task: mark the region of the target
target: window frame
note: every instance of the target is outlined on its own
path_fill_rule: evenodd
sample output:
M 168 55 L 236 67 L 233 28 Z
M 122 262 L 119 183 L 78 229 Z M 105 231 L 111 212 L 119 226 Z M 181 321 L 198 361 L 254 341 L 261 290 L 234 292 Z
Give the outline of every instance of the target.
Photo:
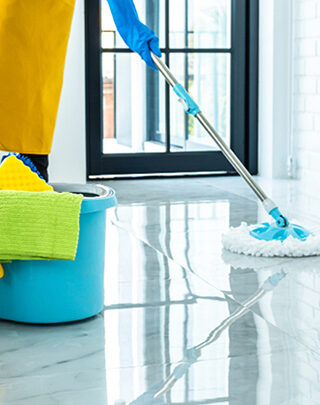
M 102 56 L 104 52 L 117 53 L 131 53 L 129 49 L 120 48 L 108 49 L 101 49 L 101 0 L 85 0 L 85 35 L 86 61 L 86 117 L 87 179 L 93 179 L 99 177 L 135 175 L 156 175 L 164 173 L 172 174 L 183 173 L 216 173 L 235 174 L 235 171 L 220 151 L 195 151 L 173 152 L 149 153 L 103 154 L 103 107 L 102 98 L 103 90 L 102 67 Z M 166 0 L 166 47 L 161 49 L 165 62 L 170 65 L 170 53 L 231 53 L 231 102 L 230 143 L 233 150 L 252 174 L 257 174 L 258 158 L 258 19 L 259 12 L 257 0 L 232 0 L 231 33 L 231 48 L 206 49 L 202 48 L 168 48 L 169 38 L 169 0 Z M 170 114 L 166 113 L 166 131 L 167 145 L 170 145 Z M 165 95 L 166 99 L 166 112 L 170 111 L 170 87 L 166 85 Z

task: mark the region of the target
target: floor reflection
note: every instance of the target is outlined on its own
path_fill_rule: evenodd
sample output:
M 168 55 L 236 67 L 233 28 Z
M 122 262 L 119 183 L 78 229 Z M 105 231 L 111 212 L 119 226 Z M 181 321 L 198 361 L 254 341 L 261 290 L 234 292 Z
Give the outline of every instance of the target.
M 190 199 L 186 203 L 182 197 L 184 180 L 178 191 L 171 189 L 168 199 L 150 195 L 152 202 L 135 205 L 119 206 L 116 219 L 107 223 L 105 286 L 105 307 L 103 313 L 93 319 L 78 323 L 53 327 L 24 325 L 0 321 L 0 405 L 35 405 L 73 404 L 82 405 L 159 404 L 288 405 L 320 404 L 320 315 L 320 259 L 256 259 L 222 252 L 220 237 L 230 225 L 238 225 L 241 221 L 254 222 L 261 219 L 259 209 L 254 201 L 211 187 L 207 181 L 203 183 L 204 188 L 186 189 Z M 145 188 L 141 187 L 140 198 L 146 195 Z
M 223 332 L 249 312 L 250 307 L 256 303 L 267 293 L 277 286 L 280 281 L 285 277 L 285 273 L 283 271 L 268 278 L 266 282 L 258 289 L 254 295 L 249 298 L 241 305 L 245 305 L 239 308 L 212 330 L 204 341 L 193 347 L 186 350 L 184 358 L 173 371 L 164 383 L 160 387 L 156 387 L 155 392 L 150 394 L 152 395 L 151 402 L 158 399 L 173 388 L 177 381 L 185 376 L 188 372 L 190 367 L 201 358 L 202 350 L 206 347 L 214 343 L 220 337 Z M 255 395 L 254 391 L 250 391 L 251 394 Z M 232 352 L 230 349 L 230 355 L 232 358 Z
M 239 197 L 218 192 L 213 194 L 211 202 L 206 199 L 198 202 L 172 201 L 155 205 L 142 204 L 131 206 L 122 206 L 118 207 L 114 221 L 116 225 L 125 230 L 185 268 L 207 281 L 220 288 L 227 289 L 229 284 L 224 276 L 226 266 L 221 257 L 222 246 L 221 239 L 222 234 L 228 230 L 229 226 L 237 226 L 243 221 L 250 223 L 257 222 L 258 215 L 257 204 Z M 211 269 L 216 268 L 214 273 Z M 219 282 L 215 279 L 219 278 Z
M 228 264 L 229 289 L 220 291 L 194 274 L 160 253 L 120 229 L 114 228 L 120 235 L 119 244 L 127 252 L 133 251 L 140 257 L 142 266 L 139 271 L 128 272 L 128 284 L 137 290 L 125 296 L 118 290 L 123 303 L 119 312 L 111 301 L 106 308 L 106 337 L 113 335 L 116 329 L 119 335 L 114 341 L 120 341 L 118 357 L 112 360 L 107 349 L 115 346 L 106 342 L 107 381 L 108 403 L 145 404 L 163 403 L 186 404 L 224 403 L 229 404 L 274 404 L 270 400 L 285 401 L 298 395 L 291 386 L 295 376 L 291 372 L 284 374 L 285 370 L 305 348 L 257 315 L 252 309 L 275 292 L 286 279 L 286 271 L 280 268 L 260 281 L 258 271 L 248 268 L 243 271 L 250 280 L 249 286 L 242 282 L 237 269 Z M 130 279 L 137 276 L 138 282 L 131 284 Z M 144 303 L 136 299 L 143 296 Z M 143 294 L 148 288 L 149 294 Z M 278 378 L 277 383 L 272 380 Z

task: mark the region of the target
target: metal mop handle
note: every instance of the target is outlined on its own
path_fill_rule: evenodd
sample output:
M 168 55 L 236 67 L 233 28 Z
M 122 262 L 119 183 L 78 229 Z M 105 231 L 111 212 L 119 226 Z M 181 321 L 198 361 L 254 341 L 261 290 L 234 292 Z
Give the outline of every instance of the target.
M 178 82 L 166 64 L 157 56 L 151 52 L 152 57 L 155 64 L 166 80 L 180 98 L 180 100 L 184 105 L 187 113 L 192 115 L 199 121 L 202 126 L 218 146 L 224 155 L 242 178 L 243 178 L 262 203 L 266 211 L 275 218 L 279 226 L 286 226 L 286 220 L 280 213 L 276 205 L 265 193 L 257 183 L 256 183 L 251 175 L 236 155 L 212 126 L 201 111 L 200 107 L 196 104 L 184 87 L 180 84 Z

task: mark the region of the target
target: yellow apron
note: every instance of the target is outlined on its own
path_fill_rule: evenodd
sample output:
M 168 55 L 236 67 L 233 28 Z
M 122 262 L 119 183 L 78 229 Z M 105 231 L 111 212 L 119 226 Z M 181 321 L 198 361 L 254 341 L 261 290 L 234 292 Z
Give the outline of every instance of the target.
M 73 13 L 75 0 L 0 0 L 0 150 L 30 154 L 48 154 L 51 149 L 56 119 L 62 86 L 65 60 Z

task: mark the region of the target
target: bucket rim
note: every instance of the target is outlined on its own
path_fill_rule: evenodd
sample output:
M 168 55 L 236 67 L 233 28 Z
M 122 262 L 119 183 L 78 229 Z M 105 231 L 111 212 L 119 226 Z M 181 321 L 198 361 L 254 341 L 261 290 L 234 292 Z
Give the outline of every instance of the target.
M 101 200 L 115 197 L 115 192 L 112 188 L 99 184 L 63 183 L 50 183 L 50 184 L 56 192 L 65 192 L 81 194 L 86 193 L 95 195 L 91 197 L 84 196 L 82 200 L 86 201 Z

